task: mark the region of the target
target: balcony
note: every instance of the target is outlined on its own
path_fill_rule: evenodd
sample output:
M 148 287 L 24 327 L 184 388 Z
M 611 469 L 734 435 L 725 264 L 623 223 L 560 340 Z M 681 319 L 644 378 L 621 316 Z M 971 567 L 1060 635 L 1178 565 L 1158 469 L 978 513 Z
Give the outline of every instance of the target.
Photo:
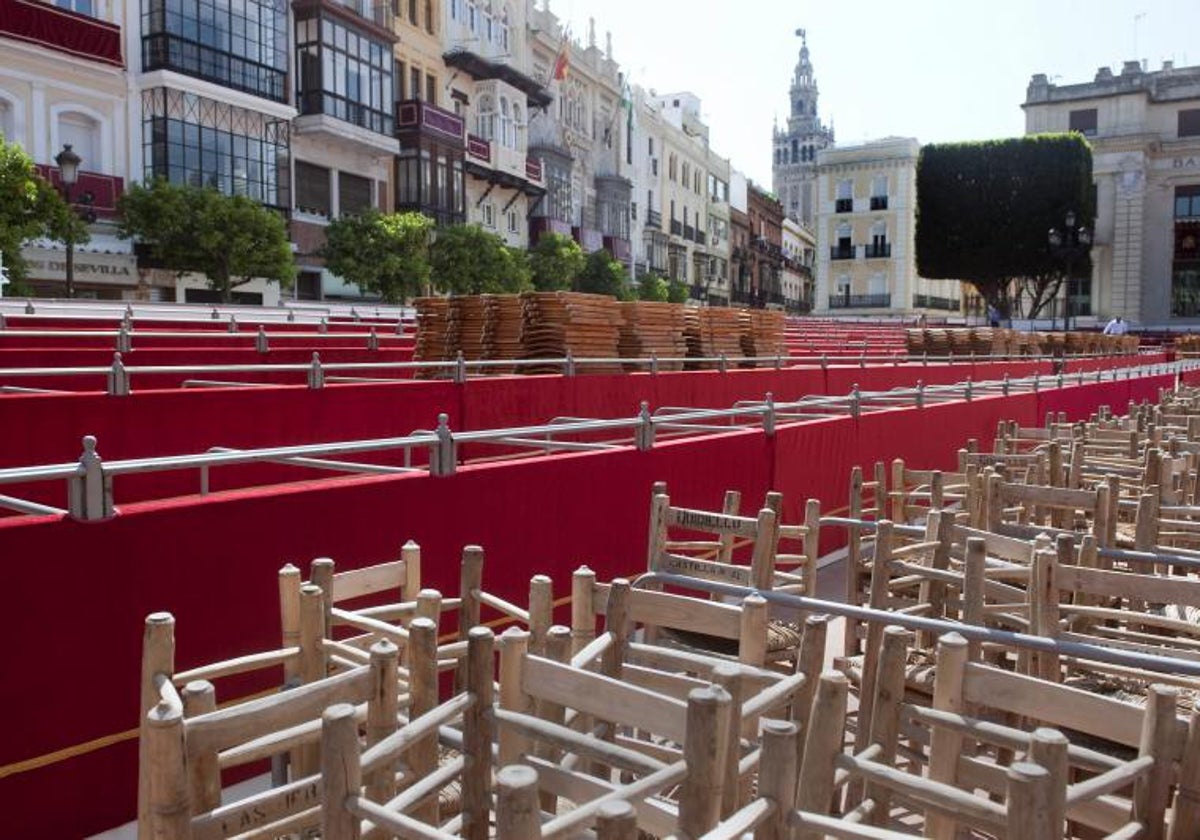
M 866 259 L 886 259 L 891 257 L 891 243 L 873 243 L 864 246 L 864 255 Z
M 394 137 L 394 119 L 392 113 L 370 108 L 360 102 L 322 90 L 303 90 L 297 94 L 297 103 L 300 114 L 294 126 L 299 134 L 315 130 L 326 132 L 339 140 L 348 139 L 345 128 L 319 119 L 305 119 L 311 117 L 329 117 L 383 136 L 377 139 L 381 148 L 394 152 L 396 141 Z
M 662 216 L 660 211 L 648 210 L 646 220 L 645 227 L 657 230 L 661 230 L 662 226 Z
M 492 150 L 490 141 L 476 135 L 468 134 L 466 140 L 466 155 L 468 160 L 476 161 L 485 165 L 490 165 L 492 160 Z
M 396 122 L 397 134 L 403 139 L 404 135 L 414 133 L 453 143 L 458 148 L 463 148 L 465 135 L 463 119 L 455 113 L 417 99 L 401 100 L 396 103 Z
M 694 235 L 693 241 L 697 244 L 703 246 L 707 244 L 707 235 L 702 231 L 696 228 Z
M 684 224 L 682 230 L 682 234 L 683 238 L 690 241 L 694 241 L 696 230 L 692 226 Z
M 670 220 L 670 234 L 678 236 L 682 236 L 683 232 L 683 226 L 681 221 L 674 219 Z
M 616 236 L 606 235 L 603 238 L 603 246 L 615 259 L 623 264 L 627 264 L 631 255 L 631 245 L 628 239 Z
M 835 200 L 835 213 L 848 213 L 853 212 L 853 198 L 840 198 Z
M 393 14 L 391 0 L 327 0 L 327 6 L 337 10 L 344 9 L 386 31 L 395 38 L 392 34 Z
M 829 296 L 829 309 L 857 309 L 880 308 L 891 308 L 891 293 L 853 295 L 848 293 Z
M 33 0 L 10 0 L 0 5 L 0 35 L 65 54 L 121 68 L 125 66 L 122 50 L 122 34 L 119 26 L 85 15 Z
M 881 210 L 886 210 L 888 207 L 888 198 L 885 194 L 884 196 L 872 196 L 870 199 L 870 208 L 872 211 Z
M 851 245 L 839 245 L 837 246 L 832 246 L 830 250 L 830 260 L 851 260 L 855 258 L 855 246 Z
M 71 192 L 72 204 L 81 212 L 87 212 L 103 219 L 112 219 L 118 217 L 117 202 L 123 192 L 123 178 L 92 172 L 80 171 Z M 61 195 L 62 187 L 58 166 L 37 164 L 36 168 L 39 174 L 53 185 Z
M 913 299 L 913 304 L 914 308 L 920 308 L 942 310 L 952 312 L 957 312 L 961 311 L 960 301 L 957 299 L 946 298 L 919 294 L 914 294 Z

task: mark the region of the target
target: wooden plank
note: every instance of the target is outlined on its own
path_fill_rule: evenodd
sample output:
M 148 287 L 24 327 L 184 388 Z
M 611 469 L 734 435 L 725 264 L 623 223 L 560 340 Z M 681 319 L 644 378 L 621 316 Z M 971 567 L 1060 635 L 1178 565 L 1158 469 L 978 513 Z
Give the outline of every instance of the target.
M 666 515 L 667 525 L 697 531 L 731 535 L 752 539 L 758 535 L 758 519 L 713 512 L 674 507 L 667 507 Z
M 1133 747 L 1138 746 L 1142 724 L 1142 710 L 1138 707 L 1068 686 L 1047 683 L 1037 679 L 973 663 L 967 663 L 963 694 L 966 702 L 989 708 L 1001 709 L 1051 725 L 1068 728 Z
M 658 559 L 655 570 L 668 573 L 742 586 L 751 586 L 751 572 L 750 568 L 670 554 L 662 554 Z
M 634 623 L 650 625 L 706 634 L 731 639 L 738 638 L 741 625 L 741 608 L 735 605 L 697 599 L 685 596 L 648 590 L 631 590 L 630 617 Z
M 353 570 L 335 573 L 332 580 L 332 601 L 337 602 L 348 600 L 383 591 L 394 590 L 399 598 L 406 576 L 406 563 L 402 559 Z
M 627 685 L 609 677 L 581 671 L 540 657 L 530 656 L 525 659 L 521 686 L 529 695 L 589 714 L 638 727 L 682 743 L 686 728 L 686 704 L 676 700 L 636 686 Z

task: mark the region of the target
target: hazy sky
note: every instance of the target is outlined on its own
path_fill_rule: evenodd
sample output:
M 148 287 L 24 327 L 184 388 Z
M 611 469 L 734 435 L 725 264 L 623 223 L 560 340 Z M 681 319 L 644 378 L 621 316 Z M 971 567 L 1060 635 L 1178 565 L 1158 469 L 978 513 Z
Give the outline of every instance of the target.
M 1090 81 L 1102 64 L 1119 71 L 1122 62 L 1137 56 L 1157 70 L 1165 58 L 1183 67 L 1200 64 L 1200 0 L 988 0 L 826 0 L 820 3 L 774 0 L 727 2 L 672 0 L 551 0 L 551 10 L 572 22 L 572 32 L 585 39 L 589 15 L 596 19 L 597 43 L 603 48 L 605 30 L 613 32 L 614 56 L 635 83 L 662 93 L 689 90 L 701 97 L 714 148 L 757 181 L 770 187 L 772 123 L 788 117 L 788 91 L 800 44 L 794 29 L 804 26 L 820 91 L 820 115 L 828 123 L 832 118 L 839 146 L 890 135 L 913 136 L 923 143 L 1019 135 L 1025 131 L 1021 105 L 1031 74 L 1043 72 L 1061 84 Z

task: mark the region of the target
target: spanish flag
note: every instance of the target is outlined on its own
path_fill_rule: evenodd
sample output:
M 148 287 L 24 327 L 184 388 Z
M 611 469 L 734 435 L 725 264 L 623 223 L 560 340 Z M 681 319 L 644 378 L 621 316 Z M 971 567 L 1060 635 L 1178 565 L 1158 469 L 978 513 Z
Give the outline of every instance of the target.
M 570 43 L 569 34 L 569 27 L 565 27 L 563 33 L 563 40 L 559 51 L 555 59 L 551 75 L 552 79 L 556 81 L 561 81 L 565 79 L 568 73 L 569 67 L 569 47 Z

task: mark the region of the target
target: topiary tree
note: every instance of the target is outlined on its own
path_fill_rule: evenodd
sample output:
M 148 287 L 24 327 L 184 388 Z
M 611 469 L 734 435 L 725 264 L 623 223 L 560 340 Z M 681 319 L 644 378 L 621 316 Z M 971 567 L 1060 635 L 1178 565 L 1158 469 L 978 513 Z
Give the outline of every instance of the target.
M 578 243 L 570 236 L 554 232 L 548 232 L 542 234 L 535 246 L 530 249 L 528 257 L 531 271 L 531 280 L 534 288 L 540 291 L 553 291 L 570 289 L 572 283 L 585 267 L 585 255 Z
M 32 160 L 19 145 L 7 142 L 0 134 L 0 255 L 11 285 L 6 289 L 9 295 L 29 291 L 24 285 L 28 267 L 21 253 L 22 244 L 32 239 L 45 238 L 57 241 L 72 241 L 77 244 L 88 242 L 89 236 L 86 225 L 71 209 L 51 184 L 40 176 Z
M 421 294 L 430 278 L 429 249 L 434 220 L 418 212 L 382 213 L 372 208 L 360 214 L 340 217 L 329 224 L 326 230 L 326 243 L 321 252 L 330 271 L 365 291 L 380 294 L 388 303 L 405 302 L 409 297 Z
M 628 299 L 630 295 L 626 279 L 624 266 L 613 258 L 607 250 L 603 249 L 587 254 L 584 268 L 575 282 L 575 291 L 613 296 L 620 300 Z
M 927 145 L 921 149 L 917 174 L 917 214 L 916 241 L 918 274 L 930 279 L 956 279 L 972 283 L 988 303 L 1006 317 L 1010 312 L 1010 287 L 1026 278 L 1056 278 L 1055 284 L 1042 280 L 1042 301 L 1054 298 L 1063 277 L 1063 266 L 1050 250 L 1047 233 L 1051 227 L 1061 227 L 1066 212 L 1073 210 L 1082 223 L 1090 223 L 1095 216 L 1091 150 L 1081 134 L 1042 134 L 986 142 Z M 1090 260 L 1079 260 L 1080 275 L 1089 276 Z
M 233 289 L 259 278 L 277 282 L 287 289 L 297 273 L 283 216 L 244 195 L 225 195 L 214 188 L 174 184 L 160 178 L 148 186 L 135 185 L 120 198 L 118 206 L 121 216 L 119 236 L 139 240 L 163 266 L 180 274 L 195 272 L 204 274 L 210 288 L 219 293 L 223 302 L 231 301 Z
M 503 238 L 476 225 L 460 225 L 440 229 L 430 251 L 430 261 L 433 283 L 438 290 L 456 294 L 513 293 L 527 290 L 531 287 L 528 261 L 506 246 Z

